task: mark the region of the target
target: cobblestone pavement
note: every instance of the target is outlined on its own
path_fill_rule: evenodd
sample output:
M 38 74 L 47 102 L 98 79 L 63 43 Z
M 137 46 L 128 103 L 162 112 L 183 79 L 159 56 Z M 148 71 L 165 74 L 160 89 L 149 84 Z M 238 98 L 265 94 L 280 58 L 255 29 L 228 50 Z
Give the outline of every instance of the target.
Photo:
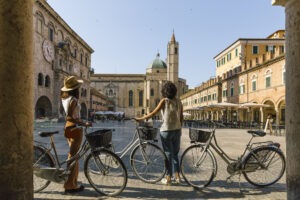
M 246 181 L 242 175 L 240 179 L 241 185 L 241 191 L 239 187 L 239 176 L 234 176 L 231 183 L 226 182 L 226 178 L 229 176 L 226 170 L 226 164 L 217 154 L 216 156 L 218 163 L 218 171 L 217 175 L 212 182 L 207 188 L 200 190 L 196 190 L 184 183 L 180 185 L 165 186 L 160 183 L 152 184 L 145 183 L 138 179 L 134 174 L 128 163 L 128 156 L 122 159 L 127 167 L 128 171 L 128 181 L 127 186 L 123 192 L 117 197 L 107 197 L 99 195 L 89 184 L 82 170 L 81 170 L 79 179 L 84 185 L 86 189 L 82 192 L 75 195 L 65 195 L 62 184 L 52 183 L 45 189 L 41 192 L 34 195 L 34 200 L 51 199 L 86 199 L 90 200 L 105 199 L 175 199 L 252 199 L 258 199 L 263 200 L 267 199 L 278 200 L 282 200 L 286 199 L 286 186 L 285 175 L 274 185 L 264 188 L 258 188 L 253 186 Z M 218 129 L 216 133 L 219 145 L 231 156 L 234 158 L 240 155 L 250 137 L 246 130 L 236 129 Z M 257 138 L 256 141 L 261 141 L 272 140 L 280 143 L 283 151 L 286 149 L 284 136 L 272 136 L 268 135 L 262 138 Z M 181 152 L 189 146 L 188 128 L 183 128 Z M 119 138 L 119 140 L 113 142 L 122 146 L 120 141 L 125 141 Z

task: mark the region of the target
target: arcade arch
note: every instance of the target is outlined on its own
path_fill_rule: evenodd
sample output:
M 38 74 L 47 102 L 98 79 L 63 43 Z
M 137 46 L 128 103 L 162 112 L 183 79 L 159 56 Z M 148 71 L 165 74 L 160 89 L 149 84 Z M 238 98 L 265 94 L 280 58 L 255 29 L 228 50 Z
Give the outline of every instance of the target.
M 37 101 L 35 107 L 35 118 L 37 119 L 41 118 L 50 117 L 52 116 L 52 106 L 51 102 L 47 96 L 41 96 Z

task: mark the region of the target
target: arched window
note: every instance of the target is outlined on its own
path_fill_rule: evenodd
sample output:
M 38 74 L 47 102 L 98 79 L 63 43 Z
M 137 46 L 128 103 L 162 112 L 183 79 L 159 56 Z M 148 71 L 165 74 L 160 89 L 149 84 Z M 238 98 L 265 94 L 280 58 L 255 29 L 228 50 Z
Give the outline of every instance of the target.
M 37 18 L 36 25 L 36 30 L 39 34 L 43 35 L 43 31 L 44 19 L 43 14 L 39 12 L 36 12 L 36 20 Z
M 285 65 L 283 65 L 282 70 L 282 84 L 284 84 L 285 86 L 286 82 L 286 72 Z
M 44 78 L 42 73 L 39 73 L 38 76 L 38 84 L 39 86 L 43 86 L 44 82 Z
M 139 106 L 143 106 L 143 91 L 139 91 Z
M 46 74 L 45 81 L 45 87 L 50 87 L 50 77 L 47 75 Z
M 109 95 L 109 97 L 113 96 L 113 90 L 111 89 L 109 89 L 108 97 Z
M 48 36 L 49 40 L 53 42 L 54 40 L 54 27 L 52 23 L 49 23 L 48 26 Z
M 129 92 L 129 106 L 133 106 L 133 92 L 131 89 Z
M 271 76 L 272 72 L 270 69 L 266 71 L 265 76 L 265 87 L 267 88 L 271 87 Z
M 233 96 L 234 94 L 234 82 L 231 82 L 230 92 L 230 96 Z
M 253 77 L 251 79 L 252 85 L 252 91 L 256 91 L 257 89 L 257 75 L 255 74 L 251 76 Z
M 227 89 L 227 85 L 225 85 L 223 86 L 222 97 L 227 97 L 228 95 Z
M 150 96 L 154 96 L 154 89 L 152 87 L 150 91 Z
M 239 94 L 244 94 L 245 92 L 245 85 L 244 80 L 242 77 L 240 80 L 239 90 Z

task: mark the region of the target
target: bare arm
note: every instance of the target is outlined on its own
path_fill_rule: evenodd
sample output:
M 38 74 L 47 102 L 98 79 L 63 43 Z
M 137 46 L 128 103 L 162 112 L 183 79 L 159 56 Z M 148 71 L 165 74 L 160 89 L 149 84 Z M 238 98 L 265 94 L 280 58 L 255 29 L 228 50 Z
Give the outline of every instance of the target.
M 181 107 L 180 110 L 180 117 L 181 127 L 183 124 L 183 107 L 180 101 L 181 106 L 179 107 Z
M 151 118 L 153 116 L 157 113 L 158 113 L 160 109 L 162 109 L 165 103 L 165 99 L 161 99 L 161 100 L 155 109 L 150 113 L 149 114 L 139 118 L 135 118 L 135 120 L 139 121 Z

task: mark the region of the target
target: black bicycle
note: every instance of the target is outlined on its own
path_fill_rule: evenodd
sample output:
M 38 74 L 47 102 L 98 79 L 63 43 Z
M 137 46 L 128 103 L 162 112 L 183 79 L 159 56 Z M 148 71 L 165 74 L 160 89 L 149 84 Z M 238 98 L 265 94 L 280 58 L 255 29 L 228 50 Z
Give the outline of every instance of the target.
M 280 144 L 272 141 L 260 142 L 252 143 L 253 138 L 258 137 L 262 137 L 266 135 L 266 132 L 250 130 L 247 132 L 252 135 L 242 154 L 236 160 L 227 155 L 218 144 L 216 139 L 215 132 L 217 124 L 213 122 L 211 128 L 206 130 L 194 128 L 189 128 L 189 134 L 192 145 L 183 152 L 180 165 L 183 177 L 188 184 L 196 188 L 202 188 L 208 186 L 216 175 L 217 173 L 217 161 L 213 152 L 212 149 L 227 163 L 227 172 L 231 175 L 226 179 L 229 180 L 233 176 L 242 174 L 248 182 L 256 186 L 262 187 L 271 185 L 275 183 L 283 176 L 286 165 L 285 156 L 280 148 Z

